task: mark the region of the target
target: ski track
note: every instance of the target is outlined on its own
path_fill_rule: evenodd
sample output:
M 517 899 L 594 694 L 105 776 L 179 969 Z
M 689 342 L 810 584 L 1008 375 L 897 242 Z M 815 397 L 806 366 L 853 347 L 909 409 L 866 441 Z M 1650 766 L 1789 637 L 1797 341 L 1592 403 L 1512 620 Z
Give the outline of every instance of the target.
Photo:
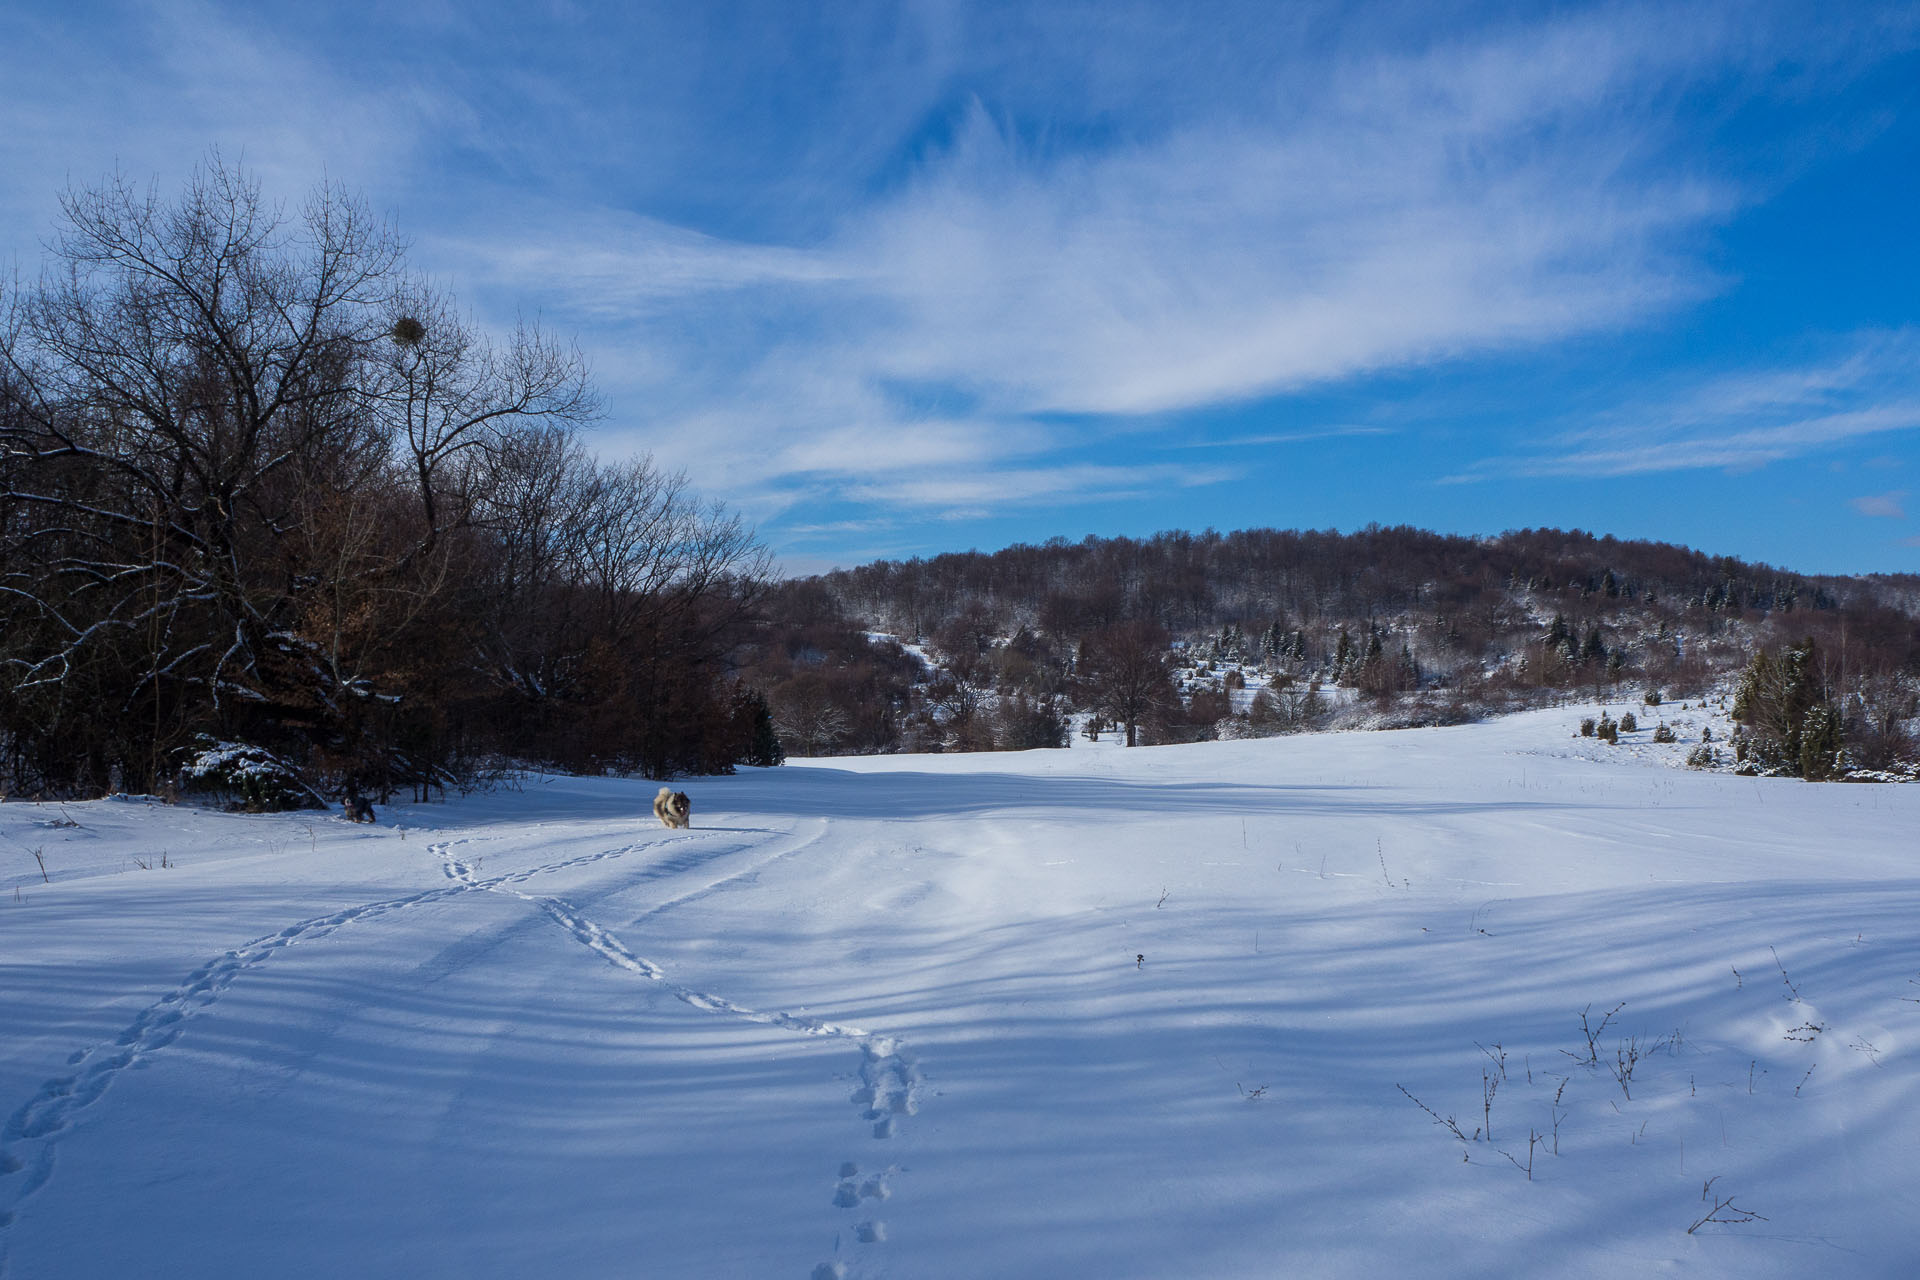
M 805 1035 L 847 1039 L 860 1047 L 859 1087 L 850 1096 L 873 1140 L 892 1139 L 901 1120 L 917 1112 L 922 1075 L 910 1054 L 897 1038 L 784 1011 L 765 1012 L 669 980 L 663 967 L 634 953 L 619 938 L 559 897 L 525 892 L 516 887 L 551 873 L 706 838 L 705 833 L 626 845 L 481 879 L 474 863 L 454 854 L 455 848 L 504 837 L 466 837 L 429 844 L 451 886 L 349 907 L 292 924 L 211 958 L 137 1016 L 113 1041 L 77 1050 L 66 1062 L 78 1071 L 49 1080 L 0 1128 L 0 1179 L 26 1174 L 0 1211 L 0 1278 L 10 1272 L 6 1236 L 21 1207 L 49 1183 L 59 1137 L 83 1111 L 100 1100 L 121 1073 L 168 1046 L 243 973 L 296 943 L 324 938 L 345 925 L 476 892 L 503 893 L 537 907 L 577 941 L 615 967 L 657 983 L 691 1008 Z M 885 1222 L 859 1212 L 890 1197 L 894 1164 L 863 1177 L 857 1160 L 840 1163 L 830 1204 L 859 1218 L 834 1235 L 834 1255 L 811 1269 L 808 1280 L 843 1280 L 849 1268 L 837 1258 L 845 1235 L 862 1245 L 883 1242 L 887 1233 Z M 652 864 L 630 882 L 638 884 L 683 873 L 714 859 L 753 848 L 747 842 Z M 686 902 L 703 897 L 817 841 L 818 834 L 757 864 L 650 908 L 635 923 Z
M 451 852 L 456 841 L 428 847 L 442 858 L 443 872 L 461 886 L 504 893 L 538 907 L 581 944 L 617 968 L 659 984 L 692 1008 L 806 1035 L 841 1038 L 855 1042 L 861 1050 L 860 1084 L 850 1096 L 873 1140 L 895 1137 L 901 1119 L 917 1113 L 922 1076 L 910 1053 L 898 1039 L 859 1028 L 781 1011 L 765 1012 L 669 980 L 662 966 L 631 951 L 619 938 L 559 897 L 526 893 L 512 886 L 532 878 L 525 873 L 477 882 L 472 865 Z M 891 1165 L 863 1177 L 857 1160 L 840 1163 L 830 1204 L 837 1209 L 856 1211 L 849 1231 L 835 1232 L 834 1255 L 848 1233 L 858 1244 L 876 1244 L 887 1239 L 886 1222 L 859 1212 L 891 1196 L 891 1179 L 899 1167 Z M 809 1274 L 809 1280 L 841 1280 L 848 1275 L 847 1265 L 836 1257 L 821 1261 Z M 755 872 L 755 868 L 656 906 L 641 915 L 642 921 L 672 906 L 707 894 L 721 884 Z M 785 857 L 820 838 L 816 836 L 775 857 Z M 614 856 L 625 850 L 590 856 L 578 862 Z

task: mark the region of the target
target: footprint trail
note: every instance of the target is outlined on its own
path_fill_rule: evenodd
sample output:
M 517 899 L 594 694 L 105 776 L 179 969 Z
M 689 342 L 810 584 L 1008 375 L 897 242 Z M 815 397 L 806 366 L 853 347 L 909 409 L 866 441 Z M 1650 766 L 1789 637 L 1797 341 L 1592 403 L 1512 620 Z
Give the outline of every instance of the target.
M 46 1186 L 53 1174 L 58 1138 L 83 1111 L 98 1103 L 122 1073 L 175 1042 L 194 1017 L 208 1009 L 243 974 L 294 944 L 319 940 L 348 924 L 373 920 L 414 907 L 533 878 L 540 875 L 614 857 L 655 845 L 632 845 L 568 859 L 485 880 L 476 879 L 465 863 L 454 885 L 341 909 L 292 924 L 209 959 L 142 1012 L 110 1042 L 76 1050 L 65 1063 L 75 1071 L 47 1080 L 0 1128 L 0 1278 L 8 1273 L 5 1231 L 16 1220 L 20 1207 Z M 497 837 L 469 837 L 431 847 L 440 851 Z M 11 1187 L 14 1175 L 25 1175 Z
M 49 1080 L 8 1118 L 0 1133 L 0 1177 L 26 1174 L 0 1207 L 0 1230 L 12 1225 L 20 1206 L 45 1187 L 52 1175 L 58 1138 L 82 1112 L 99 1101 L 121 1074 L 175 1041 L 194 1017 L 211 1007 L 239 976 L 292 945 L 325 937 L 345 925 L 382 916 L 471 891 L 465 886 L 441 889 L 351 907 L 304 920 L 225 952 L 194 970 L 182 982 L 145 1009 L 111 1042 L 75 1051 L 66 1062 L 79 1070 Z M 0 1275 L 6 1274 L 6 1254 L 0 1241 Z
M 783 1011 L 763 1011 L 672 981 L 660 965 L 632 951 L 622 940 L 561 897 L 527 892 L 519 887 L 549 874 L 677 844 L 699 844 L 685 854 L 649 865 L 632 883 L 666 878 L 754 847 L 754 841 L 712 847 L 708 832 L 629 844 L 485 878 L 467 847 L 501 837 L 468 837 L 429 844 L 450 884 L 445 887 L 348 907 L 294 923 L 211 958 L 141 1012 L 112 1041 L 80 1049 L 66 1059 L 71 1071 L 49 1080 L 0 1126 L 0 1278 L 8 1275 L 8 1235 L 22 1205 L 46 1187 L 52 1177 L 59 1138 L 82 1113 L 102 1099 L 122 1073 L 169 1046 L 243 974 L 294 945 L 323 939 L 343 927 L 477 892 L 501 893 L 536 907 L 576 941 L 609 964 L 659 985 L 693 1009 L 806 1035 L 846 1039 L 860 1048 L 859 1084 L 850 1097 L 871 1140 L 889 1140 L 917 1110 L 922 1076 L 900 1040 L 855 1026 Z M 831 1198 L 832 1207 L 856 1218 L 835 1234 L 835 1252 L 847 1237 L 863 1247 L 886 1240 L 888 1226 L 872 1212 L 889 1197 L 898 1166 L 887 1165 L 863 1176 L 858 1161 L 841 1162 Z M 650 908 L 643 919 L 756 873 L 764 861 Z M 848 1275 L 847 1264 L 828 1258 L 812 1269 L 810 1280 L 838 1280 Z M 819 834 L 773 856 L 784 858 L 817 841 Z
M 860 1083 L 850 1097 L 873 1140 L 894 1138 L 902 1119 L 917 1114 L 922 1076 L 909 1051 L 896 1037 L 873 1033 L 854 1025 L 831 1022 L 782 1011 L 762 1011 L 671 981 L 662 966 L 633 952 L 619 938 L 559 897 L 528 893 L 514 887 L 532 877 L 524 874 L 485 881 L 475 881 L 472 865 L 452 854 L 451 845 L 429 846 L 443 860 L 443 872 L 458 884 L 509 894 L 539 908 L 581 944 L 615 967 L 657 983 L 692 1008 L 811 1036 L 829 1036 L 854 1041 L 861 1049 Z M 892 1165 L 864 1177 L 856 1160 L 841 1163 L 831 1202 L 834 1209 L 868 1211 L 891 1196 L 890 1180 L 900 1169 Z M 887 1238 L 886 1222 L 867 1215 L 836 1236 L 835 1251 L 846 1234 L 862 1245 L 879 1244 Z M 840 1280 L 848 1274 L 845 1263 L 827 1258 L 810 1271 L 808 1280 Z M 610 854 L 574 860 L 576 864 Z

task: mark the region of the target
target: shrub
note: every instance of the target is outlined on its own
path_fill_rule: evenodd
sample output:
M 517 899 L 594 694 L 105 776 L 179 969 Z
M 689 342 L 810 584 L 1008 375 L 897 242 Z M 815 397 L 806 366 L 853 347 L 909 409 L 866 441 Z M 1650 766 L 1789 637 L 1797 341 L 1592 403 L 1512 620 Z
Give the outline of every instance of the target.
M 1582 737 L 1590 737 L 1595 736 L 1596 730 L 1596 722 L 1594 718 L 1590 717 L 1586 717 L 1581 720 L 1580 725 L 1580 732 Z
M 1718 754 L 1712 746 L 1702 745 L 1693 749 L 1686 758 L 1687 767 L 1698 769 L 1714 768 L 1719 762 Z
M 999 749 L 1013 751 L 1033 749 L 1056 749 L 1070 746 L 1071 729 L 1066 716 L 1056 700 L 1051 698 L 1029 698 L 1022 694 L 1003 699 L 997 711 L 998 731 L 996 736 Z
M 264 748 L 239 743 L 215 741 L 203 738 L 200 745 L 192 749 L 178 776 L 178 787 L 183 794 L 197 794 L 213 798 L 227 807 L 252 812 L 266 812 L 326 807 L 324 799 L 303 779 L 295 767 Z
M 1663 700 L 1662 690 L 1657 689 L 1648 689 L 1645 694 L 1643 700 L 1644 705 L 1651 707 L 1660 706 Z
M 1596 736 L 1612 745 L 1618 745 L 1619 724 L 1608 715 L 1603 714 L 1596 728 Z
M 1219 720 L 1214 727 L 1214 738 L 1222 741 L 1250 739 L 1259 736 L 1248 716 L 1230 715 Z
M 1671 743 L 1677 741 L 1677 736 L 1674 730 L 1662 722 L 1654 731 L 1652 736 L 1654 741 L 1658 743 Z
M 1638 726 L 1636 717 L 1630 712 L 1624 712 L 1619 721 L 1619 731 L 1629 733 L 1637 731 Z

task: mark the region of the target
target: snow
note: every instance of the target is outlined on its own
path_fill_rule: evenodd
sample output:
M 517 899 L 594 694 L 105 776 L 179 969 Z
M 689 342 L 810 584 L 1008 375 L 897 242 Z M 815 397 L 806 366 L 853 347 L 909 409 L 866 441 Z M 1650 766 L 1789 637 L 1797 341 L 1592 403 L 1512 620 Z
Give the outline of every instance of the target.
M 869 631 L 862 633 L 870 643 L 878 645 L 894 645 L 915 659 L 919 664 L 923 674 L 930 677 L 940 669 L 939 664 L 924 644 L 910 642 L 901 636 L 887 632 Z
M 1576 736 L 1581 706 L 1462 727 L 1126 749 L 1108 737 L 1059 752 L 813 760 L 690 783 L 694 829 L 659 828 L 644 780 L 548 778 L 446 804 L 383 807 L 381 827 L 312 814 L 229 815 L 142 799 L 0 806 L 0 1216 L 7 1276 L 241 1275 L 950 1277 L 1615 1276 L 1651 1269 L 1697 1276 L 1912 1275 L 1920 1181 L 1918 787 L 1745 778 L 1678 768 L 1646 727 L 1614 748 Z

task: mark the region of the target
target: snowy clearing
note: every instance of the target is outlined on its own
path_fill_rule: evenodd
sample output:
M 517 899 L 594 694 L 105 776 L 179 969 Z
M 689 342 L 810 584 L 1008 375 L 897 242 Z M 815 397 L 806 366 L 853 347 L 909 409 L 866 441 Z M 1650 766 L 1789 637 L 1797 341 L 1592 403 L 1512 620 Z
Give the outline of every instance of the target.
M 664 831 L 649 814 L 655 783 L 559 777 L 443 805 L 385 808 L 372 828 L 321 815 L 232 816 L 134 800 L 0 806 L 0 1107 L 0 1267 L 12 1278 L 176 1275 L 909 1277 L 1617 1276 L 1651 1268 L 1700 1276 L 1910 1276 L 1920 1262 L 1920 937 L 1920 788 L 1736 778 L 1573 738 L 1581 710 L 1559 708 L 1477 726 L 1125 750 L 1108 742 L 1020 755 L 842 758 L 691 782 L 694 829 Z

